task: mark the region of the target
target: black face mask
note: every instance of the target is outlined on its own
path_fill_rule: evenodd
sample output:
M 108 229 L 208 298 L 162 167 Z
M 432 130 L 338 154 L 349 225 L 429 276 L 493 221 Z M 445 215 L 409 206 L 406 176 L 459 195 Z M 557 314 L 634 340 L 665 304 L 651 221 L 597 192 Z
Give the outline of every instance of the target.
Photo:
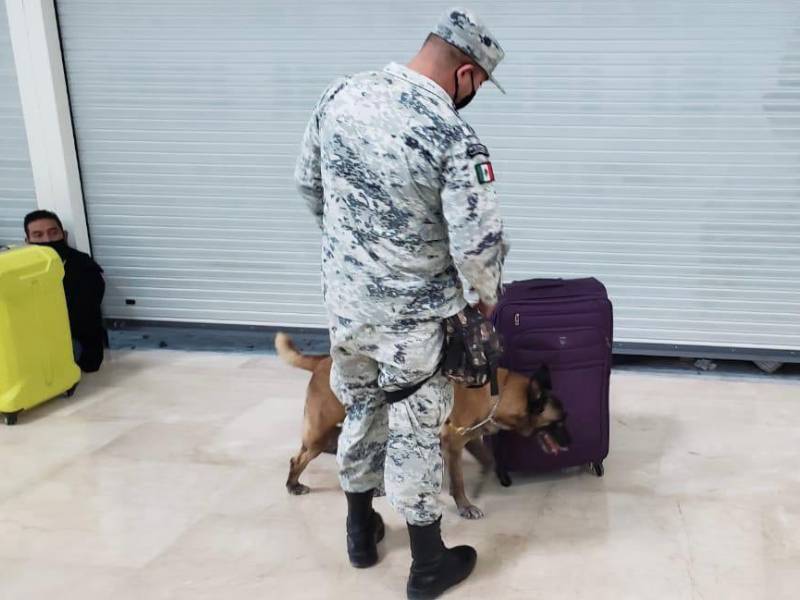
M 35 243 L 35 245 L 43 246 L 48 247 L 56 251 L 61 258 L 65 259 L 68 253 L 69 248 L 66 241 L 62 239 L 57 241 L 49 242 L 45 242 Z
M 472 93 L 457 101 L 454 100 L 456 110 L 458 111 L 464 108 L 472 101 L 475 96 L 477 91 L 474 85 L 474 80 L 472 72 L 470 71 L 471 80 L 472 86 Z M 455 78 L 455 92 L 454 99 L 458 98 L 459 84 L 457 71 L 454 76 Z

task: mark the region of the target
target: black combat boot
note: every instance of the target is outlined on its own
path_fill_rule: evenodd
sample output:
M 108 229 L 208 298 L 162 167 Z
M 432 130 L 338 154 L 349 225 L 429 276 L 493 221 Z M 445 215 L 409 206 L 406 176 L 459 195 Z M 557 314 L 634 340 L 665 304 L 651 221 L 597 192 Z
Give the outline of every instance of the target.
M 377 543 L 383 539 L 385 532 L 383 521 L 379 514 L 372 509 L 373 490 L 360 493 L 345 492 L 348 505 L 348 513 L 346 526 L 347 532 L 347 550 L 351 565 L 357 568 L 365 568 L 373 566 L 378 562 Z
M 460 546 L 450 549 L 445 547 L 441 538 L 440 526 L 441 518 L 427 526 L 408 525 L 412 557 L 413 560 L 407 585 L 407 596 L 409 600 L 428 600 L 437 598 L 447 590 L 467 578 L 474 568 L 477 558 L 476 550 L 469 546 Z

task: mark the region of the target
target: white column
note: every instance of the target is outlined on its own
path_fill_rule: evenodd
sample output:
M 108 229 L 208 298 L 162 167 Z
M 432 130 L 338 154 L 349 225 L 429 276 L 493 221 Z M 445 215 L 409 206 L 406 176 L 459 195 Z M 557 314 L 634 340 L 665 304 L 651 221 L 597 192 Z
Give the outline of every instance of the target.
M 89 251 L 89 238 L 79 172 L 54 2 L 53 0 L 6 0 L 9 27 L 26 129 L 38 206 L 56 212 L 69 232 L 72 245 L 83 251 Z

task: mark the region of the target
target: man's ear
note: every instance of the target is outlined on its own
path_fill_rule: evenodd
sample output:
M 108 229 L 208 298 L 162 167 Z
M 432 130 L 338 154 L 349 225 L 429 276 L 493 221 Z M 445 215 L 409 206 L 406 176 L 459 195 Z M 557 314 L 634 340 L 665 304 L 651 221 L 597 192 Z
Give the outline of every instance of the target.
M 465 77 L 471 74 L 474 78 L 474 71 L 475 69 L 473 65 L 468 64 L 464 64 L 457 69 L 457 73 Z

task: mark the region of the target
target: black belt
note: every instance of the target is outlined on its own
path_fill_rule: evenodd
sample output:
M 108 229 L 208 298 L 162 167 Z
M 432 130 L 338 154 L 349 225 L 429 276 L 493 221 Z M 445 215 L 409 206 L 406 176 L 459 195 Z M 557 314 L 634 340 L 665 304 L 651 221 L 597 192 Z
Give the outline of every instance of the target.
M 406 399 L 415 393 L 420 389 L 437 374 L 441 371 L 447 357 L 447 335 L 445 335 L 443 344 L 442 357 L 433 372 L 422 380 L 408 387 L 403 387 L 397 390 L 389 391 L 384 392 L 387 403 L 392 404 Z
M 460 313 L 445 320 L 443 324 L 445 331 L 441 360 L 431 375 L 412 385 L 395 390 L 385 392 L 386 401 L 391 404 L 405 399 L 415 393 L 433 377 L 441 371 L 450 379 L 470 387 L 482 387 L 489 382 L 492 396 L 497 396 L 499 392 L 497 377 L 497 369 L 502 350 L 499 338 L 491 325 L 487 324 L 486 320 L 475 308 L 467 307 Z

